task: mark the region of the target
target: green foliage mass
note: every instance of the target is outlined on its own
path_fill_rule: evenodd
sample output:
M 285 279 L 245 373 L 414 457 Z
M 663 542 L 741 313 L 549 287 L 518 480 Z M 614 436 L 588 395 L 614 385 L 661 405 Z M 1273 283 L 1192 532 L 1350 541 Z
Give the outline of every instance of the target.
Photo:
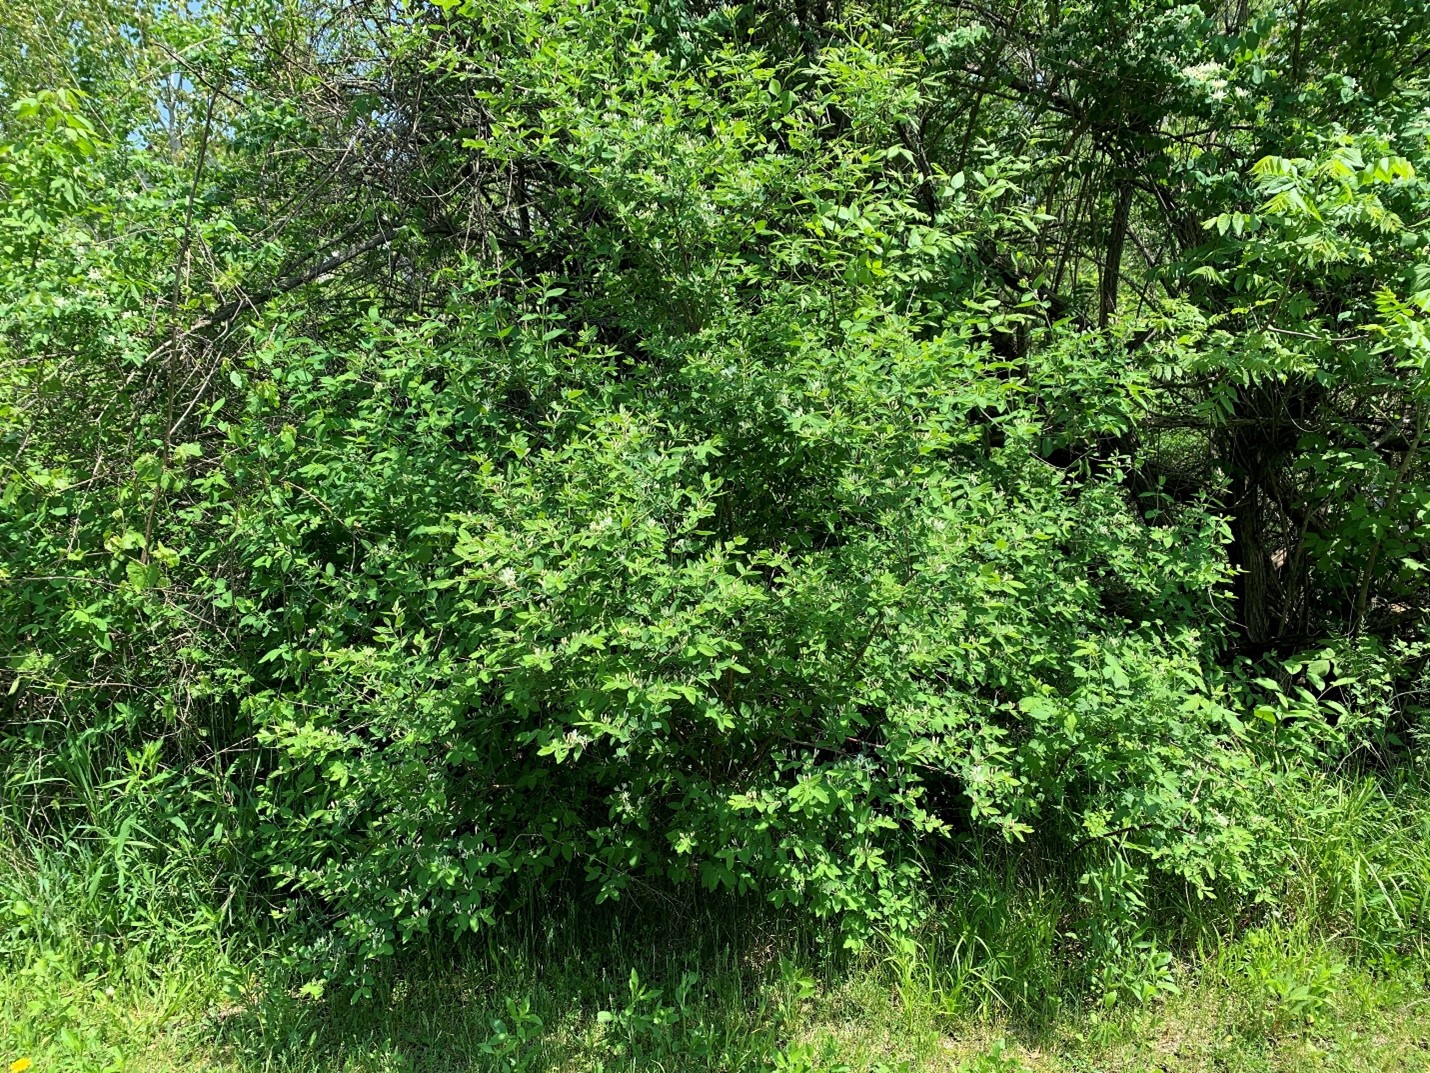
M 346 974 L 419 934 L 474 931 L 538 886 L 597 899 L 689 881 L 833 917 L 847 942 L 911 928 L 946 862 L 992 837 L 1081 863 L 1089 944 L 1129 952 L 1152 887 L 1197 897 L 1254 896 L 1282 864 L 1290 841 L 1266 794 L 1324 762 L 1399 763 L 1415 748 L 1423 708 L 1430 480 L 1422 448 L 1430 406 L 1430 167 L 1420 6 L 1320 0 L 1289 10 L 1082 2 L 1032 16 L 926 6 L 796 11 L 557 1 L 386 7 L 262 3 L 191 11 L 117 4 L 76 15 L 57 0 L 11 32 L 27 42 L 0 65 L 12 108 L 0 124 L 0 641 L 5 696 L 0 744 L 18 821 L 40 838 L 98 829 L 99 812 L 152 849 L 178 840 L 223 890 L 249 890 L 289 925 L 294 959 Z M 1366 52 L 1337 25 L 1387 22 L 1398 48 Z M 68 44 L 41 32 L 76 17 Z

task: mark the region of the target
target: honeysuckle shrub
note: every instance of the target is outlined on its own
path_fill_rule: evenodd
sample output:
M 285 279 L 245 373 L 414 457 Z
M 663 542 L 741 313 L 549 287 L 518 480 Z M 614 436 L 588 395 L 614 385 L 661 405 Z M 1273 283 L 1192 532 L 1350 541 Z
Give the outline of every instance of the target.
M 682 882 L 753 896 L 832 920 L 849 943 L 913 928 L 944 861 L 966 843 L 1030 844 L 1085 878 L 1088 949 L 1130 951 L 1153 886 L 1203 898 L 1273 892 L 1283 839 L 1268 798 L 1302 766 L 1407 750 L 1406 681 L 1424 661 L 1412 630 L 1387 648 L 1366 631 L 1404 618 L 1423 592 L 1425 362 L 1421 157 L 1414 102 L 1357 112 L 1355 87 L 1316 67 L 1317 93 L 1278 89 L 1275 20 L 1224 31 L 1191 6 L 1087 4 L 998 56 L 1043 55 L 1053 69 L 1135 16 L 1125 79 L 1159 92 L 1084 108 L 1088 82 L 1047 82 L 1045 115 L 978 92 L 957 138 L 944 135 L 960 72 L 995 32 L 917 6 L 897 27 L 860 8 L 818 32 L 745 10 L 499 0 L 332 19 L 316 37 L 282 6 L 250 12 L 262 33 L 225 11 L 143 11 L 110 44 L 124 62 L 79 69 L 87 91 L 29 89 L 0 127 L 0 636 L 6 680 L 1 738 L 16 823 L 123 848 L 109 885 L 170 847 L 278 914 L 303 965 L 351 975 L 413 936 L 477 931 L 523 891 L 556 886 L 599 900 Z M 34 50 L 0 64 L 7 88 L 42 75 Z M 1160 261 L 1139 237 L 1165 218 L 1170 252 Z M 1206 122 L 1227 128 L 1215 153 L 1186 141 Z M 1253 136 L 1289 152 L 1243 168 Z M 1314 138 L 1280 117 L 1294 105 L 1325 129 Z
M 806 310 L 793 340 L 763 339 L 781 358 L 730 369 L 728 336 L 631 386 L 580 381 L 604 356 L 576 345 L 552 364 L 568 384 L 536 427 L 500 407 L 510 368 L 498 356 L 518 333 L 446 347 L 440 322 L 406 328 L 370 321 L 371 345 L 343 355 L 297 339 L 269 371 L 273 408 L 301 418 L 269 435 L 267 405 L 234 426 L 212 510 L 250 572 L 243 592 L 222 588 L 255 637 L 244 716 L 278 758 L 261 790 L 262 856 L 294 888 L 320 894 L 368 951 L 428 926 L 478 927 L 506 884 L 578 866 L 601 898 L 639 882 L 688 880 L 800 904 L 863 929 L 913 921 L 932 846 L 956 833 L 1043 834 L 1070 847 L 1108 837 L 1137 845 L 1156 868 L 1209 892 L 1254 876 L 1255 764 L 1237 742 L 1236 720 L 1199 669 L 1206 641 L 1193 625 L 1156 619 L 1211 600 L 1221 576 L 1218 527 L 1207 519 L 1149 531 L 1130 549 L 1125 501 L 1112 488 L 1069 480 L 1037 456 L 1038 429 L 1017 401 L 1020 388 L 959 337 L 913 341 L 903 321 L 832 324 L 826 344 L 810 345 L 818 310 Z M 262 488 L 233 502 L 243 474 L 255 472 L 262 451 Z M 1111 590 L 1138 618 L 1104 608 Z M 726 409 L 705 400 L 731 394 L 748 401 Z

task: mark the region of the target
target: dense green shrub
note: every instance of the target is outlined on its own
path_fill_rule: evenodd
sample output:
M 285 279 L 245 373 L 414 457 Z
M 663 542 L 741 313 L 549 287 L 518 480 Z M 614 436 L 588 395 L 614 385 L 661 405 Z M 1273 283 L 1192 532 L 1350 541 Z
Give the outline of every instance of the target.
M 1088 904 L 1134 916 L 1149 876 L 1203 895 L 1254 891 L 1281 858 L 1264 791 L 1289 763 L 1406 745 L 1395 703 L 1357 723 L 1312 641 L 1340 630 L 1367 659 L 1366 627 L 1423 594 L 1425 345 L 1423 291 L 1379 289 L 1365 262 L 1390 245 L 1385 271 L 1418 287 L 1419 234 L 1399 224 L 1427 203 L 1403 113 L 1383 139 L 1298 138 L 1317 159 L 1269 157 L 1254 172 L 1205 160 L 1168 134 L 1147 174 L 1170 189 L 1204 167 L 1189 209 L 1217 208 L 1171 268 L 1149 260 L 1127 273 L 1162 294 L 1114 317 L 1133 180 L 1113 169 L 1113 228 L 1084 267 L 1079 222 L 1053 216 L 1068 160 L 1010 112 L 1007 149 L 974 135 L 929 148 L 952 60 L 990 33 L 981 24 L 931 40 L 935 16 L 920 9 L 898 28 L 851 11 L 843 32 L 790 46 L 778 21 L 613 4 L 490 4 L 477 11 L 409 11 L 390 28 L 347 22 L 305 62 L 290 61 L 282 18 L 246 44 L 219 12 L 153 24 L 233 87 L 188 99 L 189 148 L 179 156 L 148 128 L 106 128 L 104 101 L 65 92 L 27 96 L 5 124 L 0 166 L 8 244 L 0 261 L 1 639 L 9 663 L 3 746 L 22 822 L 36 831 L 70 831 L 96 810 L 56 759 L 77 739 L 107 742 L 96 782 L 111 781 L 127 747 L 166 788 L 157 815 L 218 869 L 252 880 L 292 916 L 362 960 L 418 933 L 475 930 L 519 889 L 583 875 L 598 900 L 639 885 L 698 881 L 837 917 L 851 940 L 912 923 L 943 846 L 992 835 L 1094 863 Z M 1275 36 L 1250 27 L 1239 51 L 1190 8 L 1149 13 L 1130 59 L 1166 85 L 1151 114 L 1078 120 L 1162 131 L 1198 60 L 1240 79 Z M 1346 445 L 1398 407 L 1414 442 Z M 1041 42 L 1054 58 L 1099 22 L 1095 3 Z M 1377 509 L 1333 470 L 1344 455 L 1375 476 Z M 1253 533 L 1249 503 L 1274 488 L 1281 515 Z M 135 80 L 170 70 L 167 54 L 134 53 Z M 1214 93 L 1187 106 L 1241 131 Z M 1312 423 L 1289 435 L 1277 415 L 1289 405 Z M 296 158 L 289 172 L 263 153 L 272 142 Z M 1326 351 L 1332 321 L 1356 348 Z M 1339 620 L 1321 591 L 1352 595 Z

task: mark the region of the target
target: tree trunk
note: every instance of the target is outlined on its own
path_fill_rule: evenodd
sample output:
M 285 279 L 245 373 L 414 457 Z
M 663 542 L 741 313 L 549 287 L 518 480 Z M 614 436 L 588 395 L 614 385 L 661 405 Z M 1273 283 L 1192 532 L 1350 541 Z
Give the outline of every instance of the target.
M 1132 186 L 1129 179 L 1123 177 L 1118 184 L 1116 194 L 1116 203 L 1110 230 L 1108 236 L 1100 289 L 1098 325 L 1100 329 L 1105 329 L 1116 309 L 1121 267 L 1128 227 L 1132 195 Z

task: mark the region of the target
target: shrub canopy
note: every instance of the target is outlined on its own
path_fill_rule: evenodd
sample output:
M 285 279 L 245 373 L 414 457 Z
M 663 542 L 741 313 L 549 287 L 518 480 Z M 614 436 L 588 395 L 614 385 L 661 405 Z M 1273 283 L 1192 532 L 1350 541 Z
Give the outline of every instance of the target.
M 36 826 L 78 823 L 88 786 L 143 775 L 142 829 L 181 832 L 361 962 L 418 933 L 476 930 L 517 890 L 581 875 L 599 900 L 638 886 L 697 881 L 836 917 L 850 941 L 911 924 L 939 859 L 965 838 L 1023 839 L 1116 876 L 1124 901 L 1150 876 L 1205 895 L 1255 890 L 1280 859 L 1266 796 L 1292 760 L 1392 759 L 1415 742 L 1427 597 L 1430 250 L 1424 6 L 1389 0 L 1220 7 L 1095 0 L 1005 15 L 967 4 L 774 8 L 563 0 L 396 6 L 257 3 L 189 10 L 52 0 L 6 29 L 0 79 L 14 105 L 0 123 L 0 646 L 7 691 L 0 743 Z

